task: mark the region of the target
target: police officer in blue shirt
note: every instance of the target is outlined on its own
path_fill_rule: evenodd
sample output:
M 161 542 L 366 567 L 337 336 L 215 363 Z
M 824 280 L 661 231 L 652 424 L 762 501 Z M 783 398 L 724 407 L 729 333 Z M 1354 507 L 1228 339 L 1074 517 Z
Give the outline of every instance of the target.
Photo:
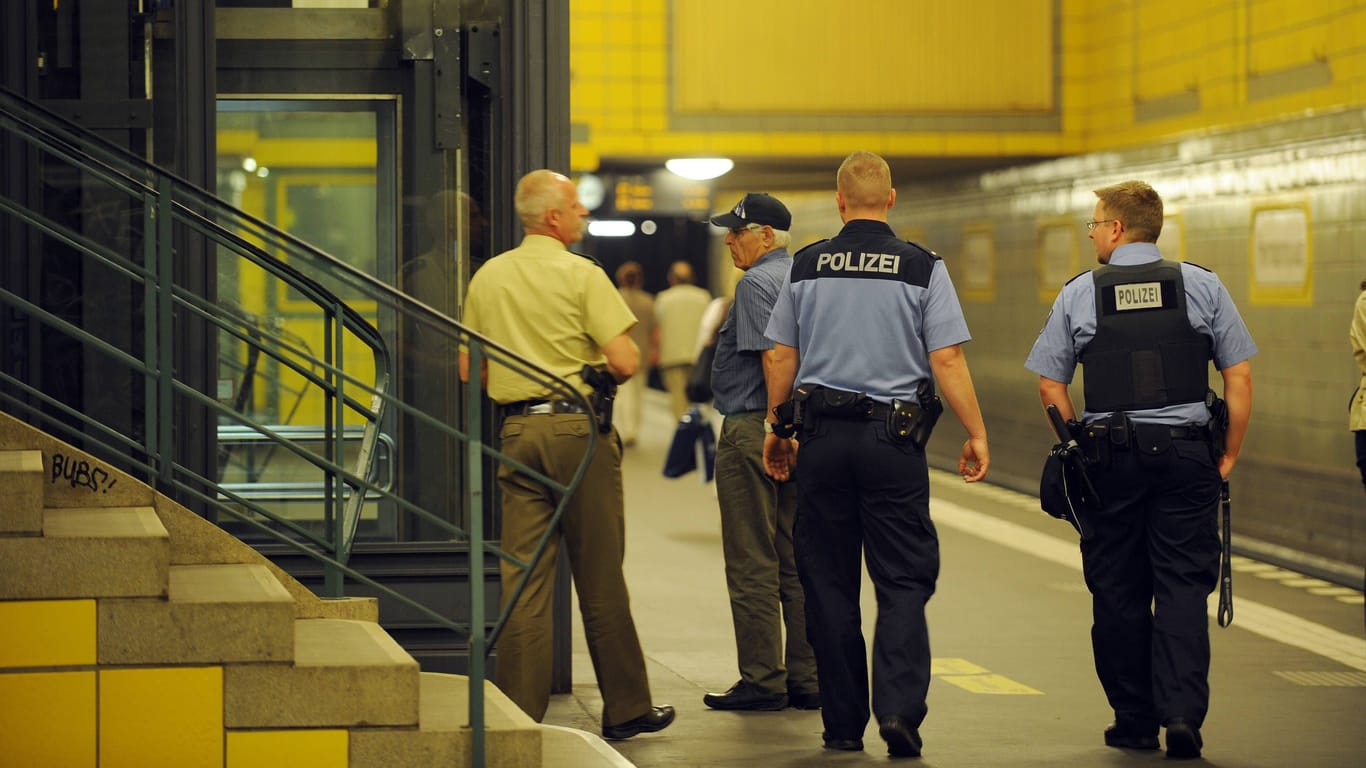
M 920 246 L 897 239 L 886 219 L 896 197 L 887 163 L 875 154 L 859 151 L 848 156 L 838 170 L 836 202 L 845 225 L 837 236 L 798 251 L 764 333 L 775 342 L 768 382 L 771 430 L 764 447 L 765 466 L 772 476 L 786 479 L 795 459 L 798 502 L 793 544 L 805 594 L 808 635 L 816 655 L 826 749 L 860 750 L 869 715 L 869 675 L 859 607 L 861 557 L 865 556 L 879 605 L 873 651 L 871 698 L 880 733 L 893 757 L 919 756 L 931 670 L 925 604 L 934 592 L 939 569 L 938 536 L 929 515 L 929 480 L 923 442 L 940 407 L 931 392 L 932 377 L 967 431 L 958 470 L 968 483 L 983 479 L 989 464 L 986 431 L 961 345 L 971 338 L 944 262 Z M 790 437 L 799 424 L 799 453 Z
M 1168 758 L 1198 758 L 1202 748 L 1200 729 L 1208 707 L 1210 654 L 1206 600 L 1217 584 L 1220 552 L 1216 513 L 1221 487 L 1237 460 L 1251 411 L 1250 358 L 1257 349 L 1227 291 L 1216 274 L 1193 264 L 1164 261 L 1156 245 L 1164 219 L 1161 197 L 1146 182 L 1130 181 L 1095 190 L 1098 201 L 1087 227 L 1101 267 L 1073 278 L 1062 288 L 1024 366 L 1040 376 L 1039 392 L 1045 407 L 1054 404 L 1068 421 L 1076 414 L 1068 389 L 1078 362 L 1084 367 L 1084 411 L 1075 435 L 1093 462 L 1089 473 L 1102 505 L 1090 518 L 1092 534 L 1081 542 L 1085 580 L 1093 596 L 1093 649 L 1098 676 L 1116 717 L 1103 736 L 1108 747 L 1158 749 L 1158 726 L 1165 726 Z M 1210 432 L 1208 366 L 1211 359 L 1221 373 L 1228 419 L 1222 438 Z

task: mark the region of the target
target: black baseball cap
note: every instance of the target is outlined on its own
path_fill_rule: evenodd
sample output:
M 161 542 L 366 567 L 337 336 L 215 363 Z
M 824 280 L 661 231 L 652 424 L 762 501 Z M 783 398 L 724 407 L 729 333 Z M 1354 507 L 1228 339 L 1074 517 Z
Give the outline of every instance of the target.
M 790 230 L 791 215 L 786 206 L 776 198 L 765 193 L 752 192 L 745 195 L 742 199 L 731 211 L 713 216 L 709 222 L 715 226 L 732 229 L 749 224 L 767 225 L 778 231 Z

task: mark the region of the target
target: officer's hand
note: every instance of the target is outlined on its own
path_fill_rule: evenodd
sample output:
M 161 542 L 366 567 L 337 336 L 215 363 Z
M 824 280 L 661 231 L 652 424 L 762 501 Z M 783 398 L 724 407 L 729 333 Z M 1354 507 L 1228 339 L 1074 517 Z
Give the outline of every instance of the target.
M 1218 466 L 1218 470 L 1222 479 L 1227 480 L 1233 468 L 1237 458 L 1224 453 L 1219 459 Z
M 795 458 L 795 453 L 792 440 L 779 437 L 769 432 L 765 437 L 763 452 L 763 460 L 766 472 L 774 479 L 780 481 L 785 481 L 789 479 L 791 466 Z
M 989 453 L 986 438 L 970 438 L 964 443 L 958 469 L 960 475 L 967 483 L 977 482 L 986 476 L 989 464 Z

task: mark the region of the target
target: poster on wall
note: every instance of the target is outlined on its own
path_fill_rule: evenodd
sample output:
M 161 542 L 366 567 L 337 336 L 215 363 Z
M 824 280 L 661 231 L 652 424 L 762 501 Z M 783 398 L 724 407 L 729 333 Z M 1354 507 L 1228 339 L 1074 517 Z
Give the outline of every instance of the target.
M 993 226 L 988 223 L 966 225 L 963 230 L 960 255 L 951 272 L 955 284 L 964 300 L 979 302 L 991 302 L 995 300 L 995 251 Z
M 1250 297 L 1253 303 L 1266 305 L 1305 306 L 1312 304 L 1312 247 L 1309 224 L 1309 211 L 1307 203 L 1255 206 L 1253 210 L 1249 243 L 1250 273 Z
M 1040 302 L 1051 304 L 1062 285 L 1079 273 L 1077 250 L 1076 224 L 1069 218 L 1042 223 L 1039 232 L 1039 281 L 1037 287 Z

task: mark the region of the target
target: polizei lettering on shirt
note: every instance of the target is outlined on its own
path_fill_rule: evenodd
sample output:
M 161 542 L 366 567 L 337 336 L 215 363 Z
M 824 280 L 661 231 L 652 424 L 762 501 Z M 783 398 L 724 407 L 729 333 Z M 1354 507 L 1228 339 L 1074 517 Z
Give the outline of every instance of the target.
M 901 255 L 895 254 L 838 252 L 840 253 L 820 253 L 817 258 L 816 271 L 871 272 L 894 274 L 899 272 Z
M 1162 307 L 1162 294 L 1159 281 L 1158 282 L 1134 283 L 1114 286 L 1115 300 L 1115 307 L 1117 311 L 1158 308 Z

